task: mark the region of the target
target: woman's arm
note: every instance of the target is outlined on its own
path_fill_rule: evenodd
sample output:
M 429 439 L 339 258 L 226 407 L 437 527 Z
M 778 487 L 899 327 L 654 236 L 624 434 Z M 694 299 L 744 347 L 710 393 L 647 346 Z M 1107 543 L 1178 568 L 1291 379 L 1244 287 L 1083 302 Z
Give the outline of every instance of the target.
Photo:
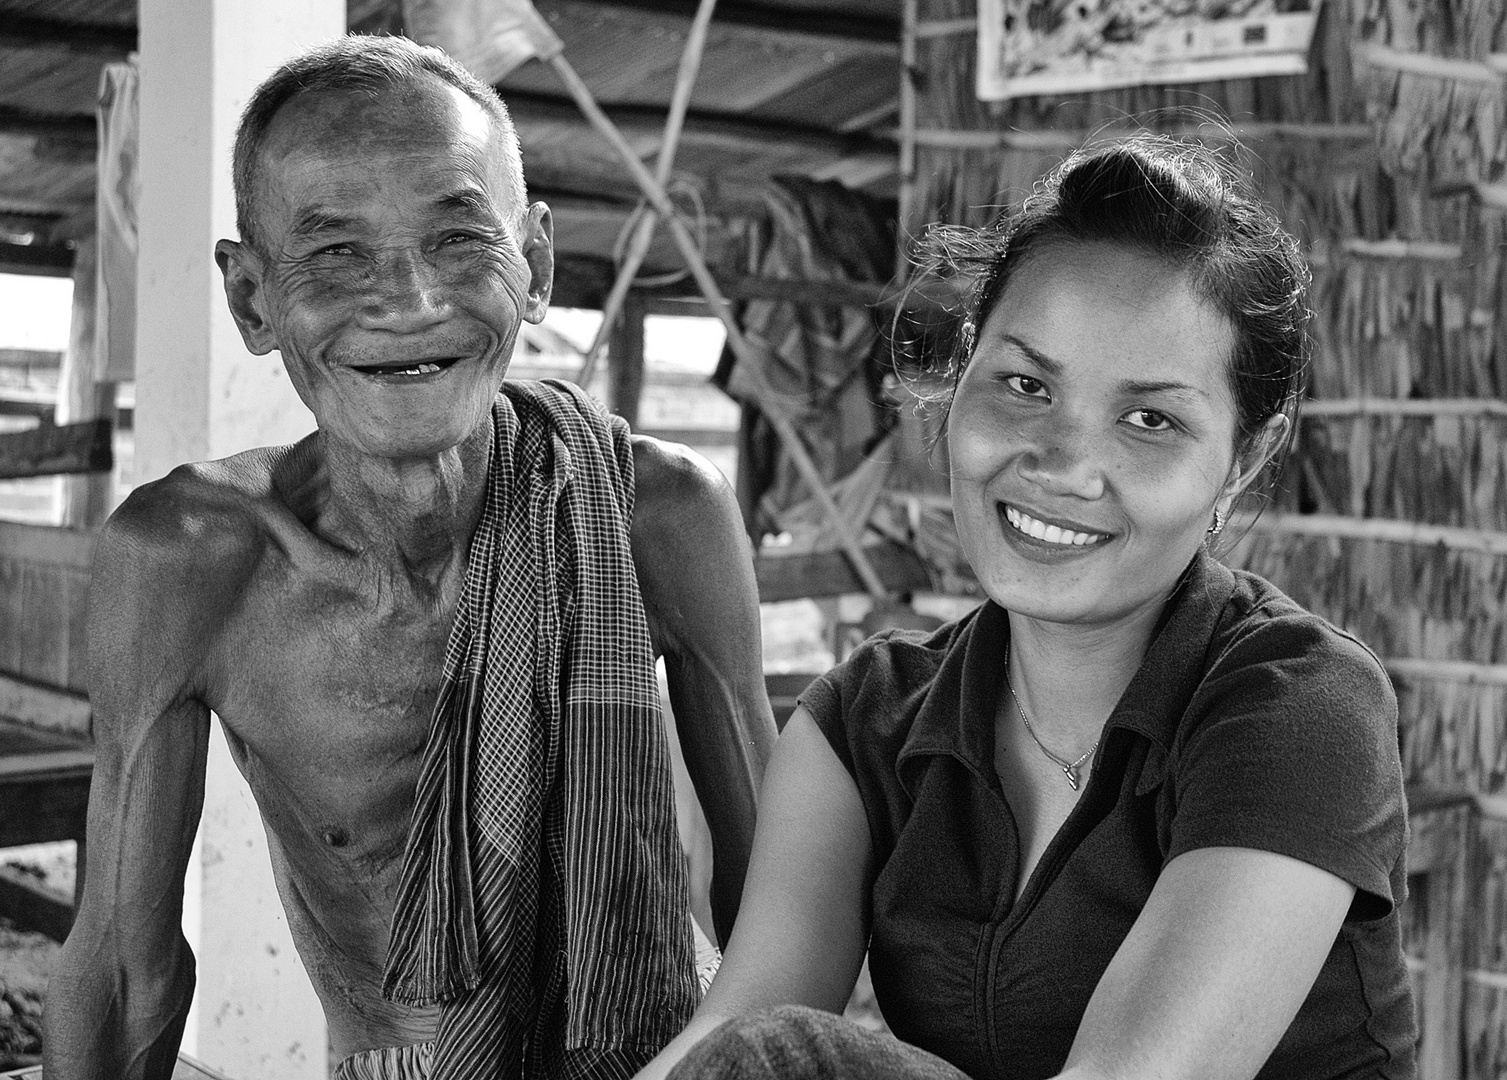
M 801 1004 L 840 1012 L 851 993 L 868 943 L 868 894 L 873 860 L 870 834 L 857 786 L 805 708 L 796 709 L 776 744 L 761 788 L 753 851 L 737 920 L 721 966 L 704 1001 L 686 1029 L 639 1074 L 639 1080 L 659 1080 L 704 1035 L 729 1018 L 780 1004 Z
M 1174 858 L 1160 876 L 1143 911 L 1115 955 L 1090 1000 L 1060 1080 L 1247 1080 L 1260 1070 L 1306 999 L 1342 925 L 1356 888 L 1327 871 L 1288 856 L 1246 848 L 1200 848 Z

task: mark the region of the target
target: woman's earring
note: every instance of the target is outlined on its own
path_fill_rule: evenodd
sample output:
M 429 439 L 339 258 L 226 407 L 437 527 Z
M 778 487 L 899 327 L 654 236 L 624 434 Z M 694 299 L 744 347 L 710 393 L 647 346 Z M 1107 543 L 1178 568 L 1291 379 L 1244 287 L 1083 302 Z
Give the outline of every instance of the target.
M 1217 538 L 1222 531 L 1225 525 L 1225 518 L 1217 508 L 1215 508 L 1212 525 L 1206 530 L 1206 542 L 1210 542 Z

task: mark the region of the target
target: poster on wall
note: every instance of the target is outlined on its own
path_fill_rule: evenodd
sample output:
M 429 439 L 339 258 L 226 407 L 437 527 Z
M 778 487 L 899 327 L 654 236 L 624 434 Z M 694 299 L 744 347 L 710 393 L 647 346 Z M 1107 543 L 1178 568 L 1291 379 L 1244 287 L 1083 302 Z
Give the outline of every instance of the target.
M 1139 85 L 1169 84 L 1305 72 L 1320 0 L 979 0 L 977 97 L 989 101 L 1044 94 L 1058 95 Z

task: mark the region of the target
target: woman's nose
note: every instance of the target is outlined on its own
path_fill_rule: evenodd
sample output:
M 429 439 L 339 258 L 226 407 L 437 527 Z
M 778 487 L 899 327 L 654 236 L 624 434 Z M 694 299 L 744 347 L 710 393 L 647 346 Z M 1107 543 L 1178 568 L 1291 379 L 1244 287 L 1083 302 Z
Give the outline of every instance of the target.
M 1099 498 L 1104 492 L 1105 448 L 1084 425 L 1069 420 L 1045 426 L 1036 431 L 1033 443 L 1019 458 L 1018 468 L 1022 478 L 1055 495 L 1068 495 L 1090 499 Z

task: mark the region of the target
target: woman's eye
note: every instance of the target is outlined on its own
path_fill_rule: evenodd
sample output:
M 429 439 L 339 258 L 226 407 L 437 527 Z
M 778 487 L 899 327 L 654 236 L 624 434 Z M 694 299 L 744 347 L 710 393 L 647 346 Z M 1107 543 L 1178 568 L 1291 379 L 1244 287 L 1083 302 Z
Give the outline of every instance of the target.
M 1138 409 L 1127 414 L 1126 418 L 1133 426 L 1153 431 L 1169 430 L 1174 427 L 1172 420 L 1166 415 L 1155 410 L 1145 409 Z
M 1041 398 L 1050 398 L 1047 389 L 1041 381 L 1027 375 L 1012 375 L 1006 377 L 1005 382 L 1013 390 L 1023 396 Z

